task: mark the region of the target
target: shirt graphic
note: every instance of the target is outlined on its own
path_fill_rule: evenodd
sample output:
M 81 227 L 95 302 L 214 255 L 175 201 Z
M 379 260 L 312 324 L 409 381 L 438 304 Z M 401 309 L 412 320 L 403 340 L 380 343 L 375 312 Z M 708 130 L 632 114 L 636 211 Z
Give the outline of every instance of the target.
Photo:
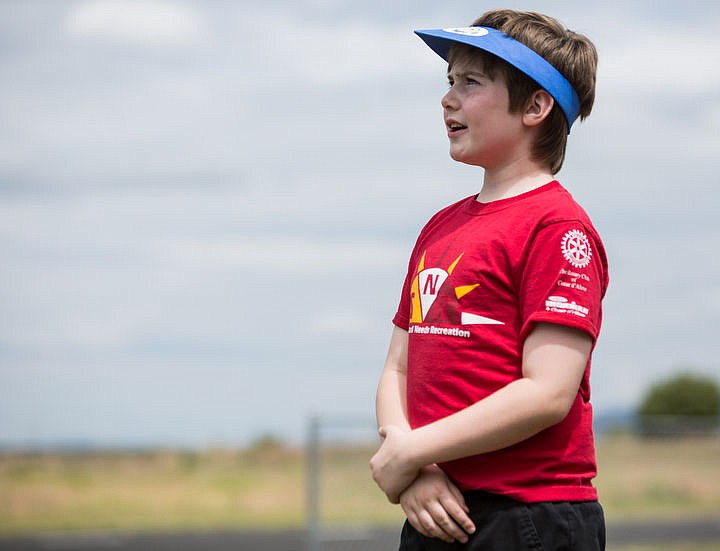
M 486 317 L 476 313 L 462 311 L 459 302 L 463 297 L 470 293 L 481 284 L 476 283 L 454 286 L 450 280 L 453 273 L 465 253 L 460 254 L 447 268 L 433 267 L 425 268 L 426 253 L 422 254 L 417 270 L 417 274 L 411 285 L 411 308 L 410 323 L 440 323 L 452 325 L 474 325 L 481 324 L 504 325 L 503 322 Z

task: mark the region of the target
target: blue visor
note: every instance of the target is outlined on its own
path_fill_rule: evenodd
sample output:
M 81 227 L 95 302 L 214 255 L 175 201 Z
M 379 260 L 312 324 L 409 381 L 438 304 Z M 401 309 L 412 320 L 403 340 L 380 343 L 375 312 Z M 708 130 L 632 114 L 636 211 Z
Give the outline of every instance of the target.
M 554 67 L 540 55 L 528 47 L 496 29 L 487 27 L 466 27 L 462 28 L 419 30 L 414 31 L 429 47 L 447 61 L 450 48 L 453 43 L 462 43 L 491 53 L 504 60 L 531 78 L 550 94 L 561 108 L 568 122 L 568 131 L 579 115 L 580 107 L 579 97 L 567 79 Z

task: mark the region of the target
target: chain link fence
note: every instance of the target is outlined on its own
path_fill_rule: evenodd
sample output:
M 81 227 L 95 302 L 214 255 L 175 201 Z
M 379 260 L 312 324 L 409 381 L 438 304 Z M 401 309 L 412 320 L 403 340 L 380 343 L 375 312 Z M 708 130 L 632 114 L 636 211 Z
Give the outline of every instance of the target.
M 375 486 L 367 463 L 379 444 L 375 422 L 372 418 L 360 416 L 313 416 L 308 419 L 306 440 L 307 450 L 307 510 L 306 551 L 373 551 L 397 549 L 403 517 L 398 507 L 388 503 L 383 493 Z M 358 472 L 366 472 L 367 476 L 358 476 Z

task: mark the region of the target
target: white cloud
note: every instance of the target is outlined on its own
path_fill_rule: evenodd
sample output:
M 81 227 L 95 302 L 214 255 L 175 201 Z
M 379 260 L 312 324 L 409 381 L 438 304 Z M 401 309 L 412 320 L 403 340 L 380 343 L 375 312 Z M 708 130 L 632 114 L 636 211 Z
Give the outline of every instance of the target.
M 205 27 L 201 18 L 191 7 L 187 5 L 163 1 L 105 0 L 96 0 L 75 5 L 67 15 L 65 21 L 66 32 L 72 36 L 103 41 L 162 45 L 167 44 L 174 45 L 194 42 L 205 35 Z
M 700 166 L 715 162 L 720 141 L 720 128 L 716 98 L 720 92 L 720 46 L 712 23 L 714 15 L 708 13 L 708 19 L 692 27 L 657 21 L 626 22 L 624 26 L 611 25 L 598 27 L 606 34 L 596 39 L 599 49 L 598 79 L 596 104 L 588 123 L 590 129 L 588 141 L 592 149 L 589 155 L 646 166 L 646 170 L 673 163 Z M 571 149 L 581 142 L 571 137 Z
M 679 94 L 700 95 L 717 92 L 720 87 L 720 43 L 714 34 L 715 28 L 707 30 L 668 26 L 639 29 L 628 35 L 626 40 L 607 41 L 608 47 L 602 49 L 598 76 L 610 85 L 627 93 L 647 95 L 648 99 L 662 95 L 672 95 Z
M 257 239 L 198 241 L 188 240 L 159 242 L 155 244 L 156 256 L 180 267 L 202 266 L 206 269 L 217 270 L 237 270 L 241 268 L 258 273 L 269 273 L 281 270 L 285 275 L 324 274 L 347 271 L 364 272 L 387 269 L 398 264 L 398 259 L 404 259 L 408 251 L 396 244 L 388 242 L 328 242 L 315 239 L 282 236 Z
M 327 336 L 347 334 L 367 333 L 372 329 L 375 324 L 375 318 L 368 313 L 354 310 L 333 310 L 319 313 L 316 317 L 310 320 L 309 325 L 312 332 L 322 336 Z
M 442 66 L 430 56 L 420 41 L 412 36 L 412 27 L 407 24 L 380 26 L 353 19 L 338 21 L 331 24 L 317 20 L 293 18 L 291 14 L 282 15 L 275 10 L 264 11 L 260 7 L 251 19 L 245 18 L 239 23 L 246 26 L 244 33 L 249 43 L 261 45 L 263 63 L 268 64 L 269 74 L 288 82 L 288 71 L 292 72 L 292 82 L 303 81 L 321 86 L 374 81 L 394 75 L 412 74 L 416 76 L 434 65 L 438 66 L 438 75 L 442 75 Z

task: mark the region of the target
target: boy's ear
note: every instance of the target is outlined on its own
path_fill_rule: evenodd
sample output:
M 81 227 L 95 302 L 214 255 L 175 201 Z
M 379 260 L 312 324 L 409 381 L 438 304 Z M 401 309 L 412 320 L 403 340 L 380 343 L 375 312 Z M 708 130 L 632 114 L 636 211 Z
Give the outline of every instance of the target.
M 548 117 L 555 103 L 554 99 L 546 90 L 539 89 L 532 94 L 526 105 L 525 111 L 523 115 L 523 122 L 528 126 L 538 126 Z

